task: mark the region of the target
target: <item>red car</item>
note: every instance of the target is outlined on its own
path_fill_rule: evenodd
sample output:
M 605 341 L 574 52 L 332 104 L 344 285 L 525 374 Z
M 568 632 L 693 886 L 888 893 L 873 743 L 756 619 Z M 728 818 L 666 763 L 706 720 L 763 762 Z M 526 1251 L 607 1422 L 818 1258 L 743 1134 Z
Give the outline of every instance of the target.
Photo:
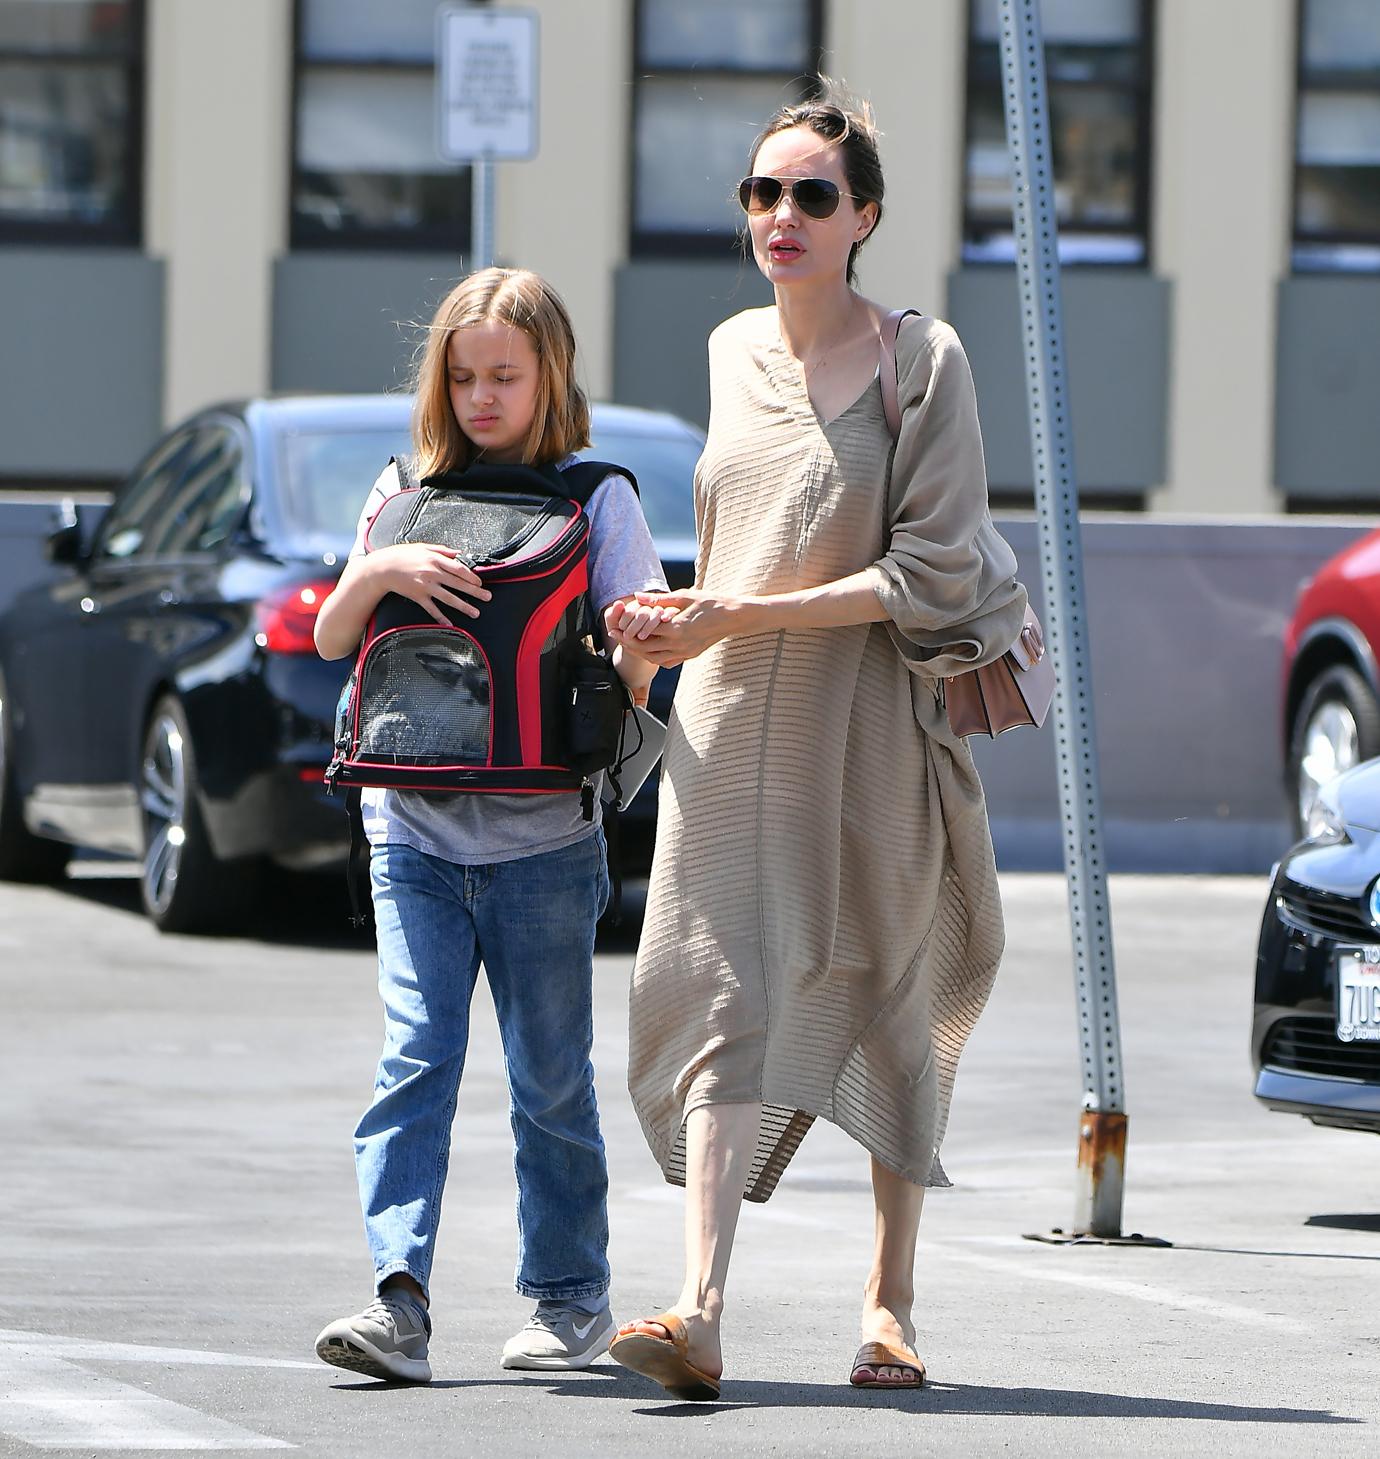
M 1361 761 L 1380 756 L 1380 554 L 1380 533 L 1377 529 L 1337 554 L 1304 586 L 1285 636 L 1284 677 L 1284 728 L 1288 783 L 1298 836 L 1311 835 L 1318 829 L 1317 793 L 1323 784 Z

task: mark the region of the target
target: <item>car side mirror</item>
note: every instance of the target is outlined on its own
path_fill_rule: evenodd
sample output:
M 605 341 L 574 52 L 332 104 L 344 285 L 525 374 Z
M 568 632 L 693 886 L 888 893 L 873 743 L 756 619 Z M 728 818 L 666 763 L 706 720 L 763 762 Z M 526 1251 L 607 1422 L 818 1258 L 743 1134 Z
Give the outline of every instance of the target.
M 73 502 L 65 499 L 58 510 L 56 523 L 45 540 L 45 554 L 49 562 L 59 565 L 79 565 L 85 556 L 80 522 Z

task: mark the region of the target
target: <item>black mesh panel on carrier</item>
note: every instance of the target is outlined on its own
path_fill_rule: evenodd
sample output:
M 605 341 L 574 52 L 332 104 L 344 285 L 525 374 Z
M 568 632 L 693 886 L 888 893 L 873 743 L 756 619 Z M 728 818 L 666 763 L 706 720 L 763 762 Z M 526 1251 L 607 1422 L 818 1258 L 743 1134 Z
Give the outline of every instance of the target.
M 548 536 L 553 541 L 566 530 L 568 513 L 552 513 L 552 506 L 561 507 L 564 503 L 516 503 L 458 495 L 437 495 L 428 500 L 407 528 L 403 541 L 444 544 L 473 561 L 514 556 L 519 549 L 525 553 L 550 544 L 536 539 Z
M 365 664 L 359 692 L 360 756 L 395 764 L 434 765 L 485 762 L 490 752 L 492 694 L 488 667 L 476 644 L 460 631 L 437 628 L 433 631 L 418 629 L 395 631 L 377 640 Z

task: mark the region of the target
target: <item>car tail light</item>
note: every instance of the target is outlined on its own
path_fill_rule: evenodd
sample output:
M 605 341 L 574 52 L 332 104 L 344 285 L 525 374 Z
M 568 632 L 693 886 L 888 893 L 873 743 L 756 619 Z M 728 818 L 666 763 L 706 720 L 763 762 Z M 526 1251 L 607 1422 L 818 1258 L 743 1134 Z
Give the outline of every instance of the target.
M 278 590 L 261 600 L 255 607 L 259 626 L 256 636 L 256 644 L 270 652 L 286 654 L 315 653 L 313 633 L 316 619 L 321 605 L 337 585 L 334 580 L 321 580 Z

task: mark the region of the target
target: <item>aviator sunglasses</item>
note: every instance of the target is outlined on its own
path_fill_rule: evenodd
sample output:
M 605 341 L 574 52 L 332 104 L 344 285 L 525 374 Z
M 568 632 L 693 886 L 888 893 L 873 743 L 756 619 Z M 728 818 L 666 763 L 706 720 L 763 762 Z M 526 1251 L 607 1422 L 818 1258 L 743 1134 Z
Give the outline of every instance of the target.
M 773 211 L 778 205 L 788 181 L 794 205 L 807 217 L 818 220 L 828 219 L 836 212 L 843 194 L 837 184 L 825 178 L 801 178 L 785 180 L 764 175 L 745 177 L 739 185 L 738 196 L 741 207 L 747 214 L 760 214 Z

